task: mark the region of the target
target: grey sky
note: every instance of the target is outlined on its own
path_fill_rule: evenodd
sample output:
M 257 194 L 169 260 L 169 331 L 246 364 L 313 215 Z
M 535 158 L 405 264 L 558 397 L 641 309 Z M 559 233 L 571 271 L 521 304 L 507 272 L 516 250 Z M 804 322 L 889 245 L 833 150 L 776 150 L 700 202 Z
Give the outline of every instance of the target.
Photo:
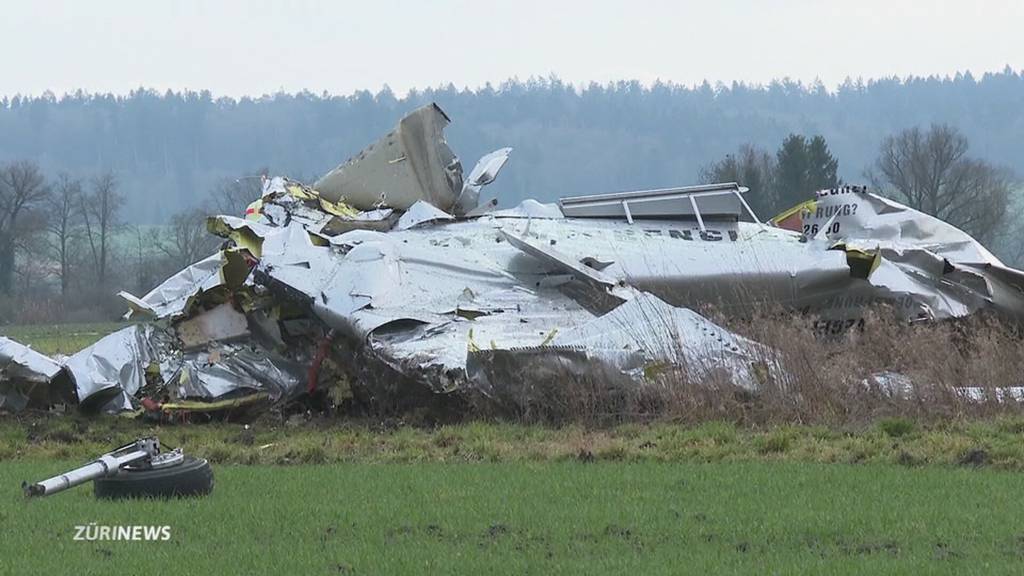
M 389 85 L 397 92 L 451 82 L 460 87 L 553 74 L 573 83 L 624 79 L 669 80 L 685 84 L 739 80 L 762 82 L 787 76 L 805 81 L 820 79 L 831 88 L 848 77 L 945 74 L 968 70 L 974 73 L 1024 67 L 1024 0 L 926 1 L 922 0 L 788 1 L 578 1 L 574 0 L 452 1 L 265 2 L 249 1 L 45 1 L 5 2 L 0 23 L 0 95 L 38 94 L 47 89 L 59 94 L 81 88 L 88 91 L 124 93 L 139 86 L 160 89 L 209 89 L 217 95 L 257 95 L 280 90 L 343 93 Z

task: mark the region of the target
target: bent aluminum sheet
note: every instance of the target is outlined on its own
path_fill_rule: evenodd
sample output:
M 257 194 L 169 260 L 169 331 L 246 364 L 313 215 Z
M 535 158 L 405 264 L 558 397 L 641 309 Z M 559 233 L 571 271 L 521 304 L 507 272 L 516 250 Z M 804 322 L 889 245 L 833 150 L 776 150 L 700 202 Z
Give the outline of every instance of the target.
M 443 211 L 462 216 L 477 206 L 481 187 L 492 182 L 508 158 L 511 148 L 502 148 L 482 157 L 464 182 L 462 164 L 444 139 L 443 130 L 451 121 L 437 104 L 433 103 L 415 110 L 402 119 L 394 129 L 347 161 L 317 180 L 314 187 L 324 199 L 335 203 L 343 201 L 362 210 L 371 210 L 382 205 L 405 211 L 418 201 L 424 201 Z
M 381 204 L 404 210 L 419 200 L 425 200 L 441 210 L 449 210 L 453 208 L 463 185 L 462 170 L 457 158 L 445 141 L 442 130 L 451 122 L 437 104 L 430 104 L 414 111 L 402 119 L 392 131 L 319 179 L 313 186 L 324 198 L 335 203 L 342 201 L 363 210 L 369 210 Z
M 87 410 L 98 409 L 105 411 L 128 410 L 132 408 L 131 398 L 146 384 L 145 371 L 151 364 L 158 361 L 158 354 L 154 342 L 154 327 L 147 325 L 133 325 L 103 337 L 94 344 L 65 359 L 63 363 L 72 376 L 80 406 Z
M 685 368 L 691 378 L 698 380 L 712 380 L 719 371 L 733 384 L 752 390 L 757 389 L 760 383 L 752 368 L 756 364 L 770 365 L 773 361 L 773 353 L 768 347 L 728 331 L 690 309 L 675 307 L 648 293 L 639 293 L 633 298 L 604 315 L 584 325 L 558 334 L 552 342 L 557 345 L 586 348 L 593 351 L 637 351 L 652 362 L 659 361 Z
M 507 161 L 513 148 L 503 148 L 482 156 L 466 178 L 461 191 L 453 207 L 453 211 L 459 214 L 466 214 L 478 206 L 481 189 L 495 180 L 498 174 Z
M 136 312 L 158 319 L 177 317 L 184 313 L 187 307 L 198 294 L 221 285 L 220 269 L 223 263 L 223 256 L 221 251 L 187 267 L 169 278 L 140 299 L 124 291 L 118 294 L 126 300 L 131 308 L 126 317 L 130 317 Z
M 803 226 L 822 231 L 821 235 L 846 248 L 880 253 L 882 264 L 868 278 L 879 298 L 895 303 L 905 317 L 928 319 L 961 317 L 989 307 L 1016 320 L 1024 320 L 1024 272 L 1008 267 L 971 236 L 952 225 L 892 200 L 867 192 L 864 188 L 847 186 L 818 192 L 816 201 L 804 219 Z M 825 303 L 826 311 L 831 303 Z
M 467 385 L 466 358 L 471 349 L 508 349 L 527 346 L 552 346 L 559 333 L 584 334 L 587 325 L 602 315 L 561 290 L 570 283 L 580 284 L 560 266 L 540 260 L 508 242 L 501 231 L 508 226 L 526 228 L 531 220 L 488 216 L 388 232 L 354 231 L 332 238 L 331 247 L 316 246 L 299 226 L 288 227 L 266 237 L 264 253 L 257 270 L 257 280 L 280 294 L 300 295 L 326 324 L 368 344 L 383 360 L 405 374 L 423 380 L 438 391 L 452 391 Z M 643 295 L 638 301 L 605 321 L 614 323 L 643 308 L 668 314 L 665 318 L 650 318 L 650 322 L 667 322 L 679 336 L 692 340 L 684 348 L 694 361 L 702 349 L 717 355 L 724 330 L 706 321 L 708 330 L 694 330 L 692 313 L 680 312 L 651 295 Z M 669 352 L 670 330 L 633 333 L 637 354 L 648 362 L 682 361 L 683 355 Z M 752 383 L 749 366 L 742 362 L 718 364 L 742 386 Z M 622 353 L 610 343 L 604 353 L 595 348 L 592 357 L 618 358 Z M 737 357 L 744 355 L 749 342 L 730 335 Z M 628 292 L 616 302 L 623 302 L 638 292 Z M 587 230 L 599 223 L 591 221 L 582 224 Z
M 861 318 L 867 304 L 888 303 L 906 319 L 936 319 L 960 317 L 987 307 L 1024 319 L 1024 273 L 1004 266 L 970 236 L 941 221 L 870 194 L 858 194 L 857 224 L 848 226 L 842 215 L 855 209 L 838 207 L 841 215 L 833 219 L 828 211 L 819 211 L 818 230 L 839 229 L 839 235 L 807 237 L 798 232 L 741 221 L 706 219 L 704 228 L 689 220 L 638 219 L 632 224 L 618 218 L 512 220 L 505 229 L 537 255 L 562 263 L 565 270 L 580 276 L 593 275 L 579 266 L 583 265 L 599 272 L 609 282 L 651 292 L 672 305 L 691 308 L 712 304 L 733 315 L 744 316 L 757 313 L 767 302 L 822 316 L 821 329 L 845 329 Z M 851 263 L 851 252 L 880 254 L 866 274 Z M 820 201 L 819 208 L 833 201 L 831 196 Z
M 538 255 L 560 265 L 562 271 L 586 278 L 599 276 L 603 279 L 594 283 L 631 287 L 654 294 L 674 306 L 693 308 L 711 304 L 734 315 L 750 315 L 761 309 L 764 302 L 772 302 L 801 310 L 832 294 L 842 294 L 859 285 L 870 288 L 866 281 L 851 277 L 845 252 L 829 250 L 826 242 L 801 242 L 798 233 L 745 222 L 706 220 L 704 232 L 694 222 L 683 220 L 637 220 L 633 225 L 618 219 L 560 219 L 503 219 L 505 233 L 517 239 Z
M 306 368 L 297 362 L 279 357 L 258 346 L 237 344 L 224 344 L 207 349 L 185 353 L 180 359 L 161 363 L 161 374 L 169 389 L 178 398 L 211 400 L 223 398 L 235 394 L 258 391 L 267 392 L 274 402 L 289 397 L 303 389 Z
M 455 217 L 443 211 L 424 201 L 417 201 L 406 211 L 402 215 L 397 222 L 394 229 L 399 230 L 404 230 L 429 222 L 454 220 Z
M 29 347 L 4 337 L 0 337 L 0 409 L 21 410 L 25 408 L 33 397 L 49 398 L 49 387 L 52 381 L 62 374 L 62 367 L 52 359 L 33 350 Z
M 928 387 L 921 388 L 907 375 L 892 371 L 886 371 L 873 374 L 861 382 L 866 388 L 875 389 L 889 396 L 904 399 L 909 399 L 928 391 Z M 964 401 L 981 403 L 986 402 L 1006 403 L 1011 402 L 1024 402 L 1024 386 L 953 386 L 950 390 Z

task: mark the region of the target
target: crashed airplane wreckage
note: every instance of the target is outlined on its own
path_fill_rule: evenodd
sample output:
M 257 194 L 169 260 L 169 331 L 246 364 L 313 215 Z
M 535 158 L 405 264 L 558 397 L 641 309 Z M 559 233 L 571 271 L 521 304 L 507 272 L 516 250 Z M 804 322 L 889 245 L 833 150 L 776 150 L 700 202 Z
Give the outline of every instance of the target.
M 411 406 L 433 395 L 468 395 L 513 408 L 538 401 L 540 386 L 584 377 L 613 386 L 642 386 L 671 371 L 683 371 L 691 382 L 718 380 L 755 392 L 768 378 L 785 378 L 771 348 L 728 331 L 690 309 L 711 303 L 729 314 L 744 315 L 769 301 L 818 316 L 822 332 L 839 332 L 854 326 L 869 303 L 888 302 L 907 320 L 956 318 L 989 308 L 1017 320 L 1024 314 L 1024 273 L 1005 266 L 967 234 L 946 223 L 853 186 L 828 191 L 763 224 L 742 198 L 747 190 L 733 183 L 563 198 L 553 205 L 527 200 L 513 208 L 497 209 L 495 201 L 480 203 L 481 189 L 495 179 L 512 151 L 506 147 L 483 157 L 467 177 L 442 135 L 449 118 L 434 104 L 413 111 L 391 132 L 309 187 L 283 178 L 265 179 L 262 194 L 241 217 L 222 215 L 208 219 L 209 231 L 226 239 L 223 250 L 179 272 L 141 298 L 122 292 L 137 323 L 58 363 L 9 340 L 0 340 L 0 406 L 15 409 L 32 404 L 78 403 L 85 410 L 121 411 L 141 408 L 156 415 L 219 410 L 263 402 L 283 402 L 310 393 L 327 394 L 330 400 Z

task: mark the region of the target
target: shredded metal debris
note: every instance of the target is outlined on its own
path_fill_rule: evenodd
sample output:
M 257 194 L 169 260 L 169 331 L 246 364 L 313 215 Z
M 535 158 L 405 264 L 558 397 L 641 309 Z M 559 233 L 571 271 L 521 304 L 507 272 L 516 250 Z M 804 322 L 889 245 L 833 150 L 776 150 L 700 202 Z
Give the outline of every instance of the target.
M 545 383 L 556 386 L 570 378 L 590 378 L 628 387 L 649 385 L 666 373 L 682 373 L 693 382 L 717 381 L 754 392 L 770 378 L 785 378 L 770 347 L 737 335 L 693 311 L 710 304 L 729 314 L 750 314 L 768 302 L 817 316 L 821 332 L 841 332 L 857 325 L 869 304 L 890 303 L 906 320 L 940 320 L 992 309 L 1018 321 L 1024 313 L 1024 272 L 1007 267 L 967 234 L 944 222 L 854 186 L 829 190 L 763 224 L 743 199 L 746 189 L 732 183 L 563 198 L 555 205 L 529 200 L 505 210 L 480 200 L 481 188 L 494 181 L 512 153 L 507 147 L 484 156 L 468 176 L 442 136 L 449 119 L 435 104 L 414 111 L 387 135 L 310 186 L 280 177 L 265 179 L 262 194 L 242 216 L 222 215 L 208 219 L 208 231 L 227 240 L 221 251 L 179 272 L 141 298 L 122 292 L 130 318 L 142 320 L 59 362 L 0 338 L 0 408 L 54 405 L 65 387 L 83 410 L 142 410 L 156 417 L 261 406 L 316 395 L 333 405 L 347 401 L 392 402 L 397 397 L 421 398 L 420 392 L 481 398 L 499 405 L 521 403 Z

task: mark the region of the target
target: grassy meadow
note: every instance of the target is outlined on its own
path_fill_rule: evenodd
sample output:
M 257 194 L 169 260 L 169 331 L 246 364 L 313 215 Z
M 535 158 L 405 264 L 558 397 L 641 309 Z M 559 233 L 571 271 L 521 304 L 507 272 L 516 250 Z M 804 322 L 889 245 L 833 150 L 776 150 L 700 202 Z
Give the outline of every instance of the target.
M 92 344 L 100 338 L 127 325 L 127 323 L 107 322 L 99 323 L 5 326 L 0 326 L 0 336 L 4 336 L 30 346 L 35 350 L 46 355 L 62 354 L 70 355 Z
M 480 421 L 433 427 L 411 426 L 398 420 L 262 416 L 254 420 L 193 425 L 159 425 L 133 418 L 33 412 L 0 416 L 0 574 L 276 573 L 280 574 L 565 573 L 714 574 L 904 574 L 1021 573 L 1024 569 L 1024 501 L 1019 497 L 1024 467 L 1024 417 L 1012 413 L 983 418 L 920 419 L 894 415 L 841 425 L 755 425 L 721 421 L 686 423 L 670 419 L 605 426 L 549 426 Z M 120 444 L 150 433 L 214 464 L 216 488 L 205 499 L 105 502 L 94 499 L 89 485 L 43 499 L 27 500 L 20 485 L 66 471 Z M 0 331 L 47 353 L 76 351 L 119 324 L 8 328 Z M 167 541 L 75 540 L 76 526 L 169 526 Z
M 86 487 L 40 500 L 24 500 L 16 489 L 21 479 L 45 476 L 73 463 L 66 461 L 20 460 L 0 467 L 0 571 L 8 573 L 93 574 L 129 573 L 318 574 L 526 573 L 761 574 L 1020 573 L 1024 568 L 1024 502 L 1018 497 L 1021 481 L 1016 473 L 984 470 L 766 462 L 703 463 L 611 462 L 344 464 L 288 466 L 217 466 L 215 493 L 200 500 L 98 502 Z M 74 541 L 75 525 L 167 525 L 172 533 L 169 541 Z

